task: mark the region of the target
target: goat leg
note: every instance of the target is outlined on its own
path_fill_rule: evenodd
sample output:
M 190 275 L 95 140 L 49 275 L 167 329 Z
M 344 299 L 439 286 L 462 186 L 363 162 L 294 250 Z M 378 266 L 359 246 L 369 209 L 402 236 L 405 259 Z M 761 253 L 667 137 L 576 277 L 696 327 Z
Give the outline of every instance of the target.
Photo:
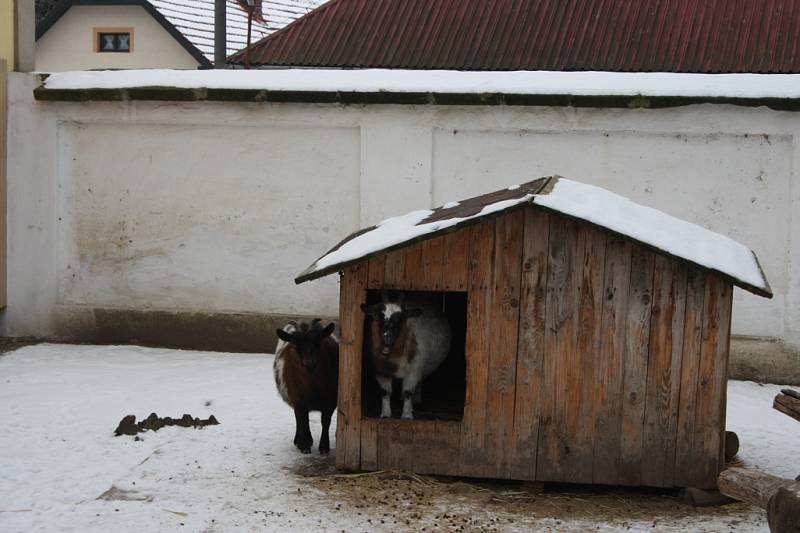
M 299 448 L 302 453 L 310 453 L 313 440 L 309 426 L 308 409 L 296 406 L 294 410 L 296 422 L 296 440 L 295 445 Z
M 381 389 L 382 397 L 381 411 L 380 418 L 391 418 L 391 401 L 392 383 L 392 379 L 384 376 L 377 375 L 376 378 Z
M 419 384 L 419 376 L 411 372 L 407 377 L 403 379 L 403 402 L 402 419 L 413 419 L 413 398 L 415 390 Z
M 320 438 L 319 446 L 319 450 L 320 454 L 327 454 L 330 452 L 329 431 L 333 410 L 327 411 L 322 411 L 321 416 L 322 430 Z
M 422 383 L 419 383 L 416 387 L 414 391 L 412 402 L 415 407 L 418 407 L 422 405 Z

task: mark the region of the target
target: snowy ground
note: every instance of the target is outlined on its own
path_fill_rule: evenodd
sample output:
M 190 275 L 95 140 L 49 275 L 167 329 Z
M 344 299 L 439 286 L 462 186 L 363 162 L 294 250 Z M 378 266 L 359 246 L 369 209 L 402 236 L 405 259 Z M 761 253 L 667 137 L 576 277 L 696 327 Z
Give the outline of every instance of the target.
M 209 353 L 132 347 L 53 345 L 27 346 L 0 357 L 0 510 L 0 531 L 231 531 L 319 531 L 479 530 L 522 531 L 534 528 L 560 530 L 766 530 L 766 522 L 761 511 L 740 503 L 713 509 L 693 509 L 681 504 L 674 493 L 566 487 L 542 492 L 521 484 L 479 484 L 386 476 L 336 477 L 331 458 L 301 455 L 292 447 L 294 416 L 276 395 L 271 375 L 272 356 Z M 800 425 L 770 408 L 779 386 L 734 381 L 729 388 L 728 427 L 739 434 L 744 464 L 786 477 L 798 475 L 798 451 L 791 446 L 800 438 Z M 152 412 L 169 417 L 187 413 L 204 418 L 213 413 L 222 424 L 198 430 L 173 427 L 143 434 L 143 441 L 111 435 L 122 415 L 132 413 L 141 418 Z M 317 441 L 318 415 L 311 424 Z

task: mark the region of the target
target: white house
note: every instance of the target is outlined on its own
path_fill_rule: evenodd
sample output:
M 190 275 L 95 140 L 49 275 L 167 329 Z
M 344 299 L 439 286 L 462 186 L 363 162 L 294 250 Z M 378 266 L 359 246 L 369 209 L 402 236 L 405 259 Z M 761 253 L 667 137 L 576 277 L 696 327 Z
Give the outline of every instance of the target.
M 35 67 L 37 71 L 50 72 L 73 70 L 159 68 L 190 69 L 211 67 L 214 59 L 214 0 L 67 0 L 57 5 L 37 27 L 36 38 Z M 255 42 L 320 5 L 325 0 L 270 0 L 256 3 L 251 32 L 251 41 Z M 227 0 L 226 21 L 226 35 L 227 53 L 231 54 L 245 47 L 247 42 L 247 14 L 243 0 Z

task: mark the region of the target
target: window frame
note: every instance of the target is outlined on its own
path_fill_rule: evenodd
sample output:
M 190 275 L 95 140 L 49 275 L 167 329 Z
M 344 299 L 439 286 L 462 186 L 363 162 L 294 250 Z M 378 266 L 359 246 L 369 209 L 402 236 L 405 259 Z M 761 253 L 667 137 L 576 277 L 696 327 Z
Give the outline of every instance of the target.
M 93 27 L 93 51 L 96 53 L 107 53 L 111 54 L 124 53 L 134 53 L 134 27 Z M 100 46 L 99 35 L 105 33 L 127 33 L 129 36 L 129 47 L 127 51 L 113 50 L 115 51 L 103 51 Z

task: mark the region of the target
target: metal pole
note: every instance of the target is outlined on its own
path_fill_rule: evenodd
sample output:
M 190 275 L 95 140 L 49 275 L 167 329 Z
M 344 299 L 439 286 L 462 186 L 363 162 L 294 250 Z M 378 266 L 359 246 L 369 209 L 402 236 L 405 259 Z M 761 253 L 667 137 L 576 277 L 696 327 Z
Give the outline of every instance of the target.
M 215 12 L 214 63 L 214 69 L 220 69 L 225 68 L 226 64 L 226 0 L 215 0 Z
M 251 35 L 252 23 L 254 6 L 248 6 L 248 16 L 247 37 L 247 41 L 245 53 L 245 69 L 250 69 L 250 57 Z

